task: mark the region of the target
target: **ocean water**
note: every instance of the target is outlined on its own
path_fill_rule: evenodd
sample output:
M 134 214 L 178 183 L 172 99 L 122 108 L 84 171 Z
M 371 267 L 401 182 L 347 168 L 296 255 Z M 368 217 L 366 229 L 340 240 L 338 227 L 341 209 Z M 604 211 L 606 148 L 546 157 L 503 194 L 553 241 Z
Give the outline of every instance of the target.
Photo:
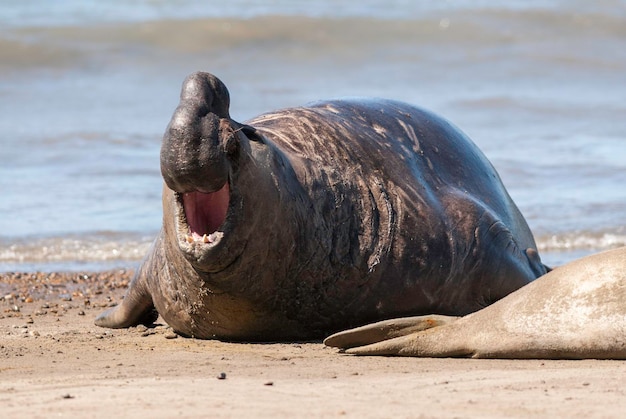
M 403 100 L 438 112 L 466 132 L 491 160 L 533 230 L 544 262 L 555 265 L 595 251 L 626 245 L 626 0 L 541 0 L 500 2 L 478 1 L 341 0 L 295 1 L 193 1 L 10 1 L 0 0 L 0 271 L 104 269 L 137 265 L 161 225 L 159 150 L 161 136 L 177 104 L 180 86 L 186 74 L 200 69 L 220 76 L 231 92 L 231 116 L 240 121 L 269 110 L 342 96 L 375 96 Z

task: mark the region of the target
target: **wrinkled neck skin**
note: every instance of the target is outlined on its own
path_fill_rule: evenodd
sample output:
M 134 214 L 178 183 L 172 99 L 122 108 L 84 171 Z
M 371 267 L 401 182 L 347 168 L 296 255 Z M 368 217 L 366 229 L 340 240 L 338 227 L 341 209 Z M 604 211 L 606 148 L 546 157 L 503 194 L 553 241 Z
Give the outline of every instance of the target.
M 212 231 L 195 232 L 185 193 L 172 191 L 166 184 L 163 191 L 164 225 L 163 234 L 176 240 L 162 240 L 162 246 L 168 263 L 164 268 L 170 281 L 157 281 L 165 298 L 154 298 L 157 309 L 173 328 L 184 335 L 208 338 L 213 336 L 235 339 L 257 335 L 266 340 L 273 333 L 284 334 L 284 329 L 291 327 L 280 312 L 276 313 L 272 301 L 277 297 L 270 293 L 281 285 L 275 283 L 286 275 L 289 265 L 280 262 L 291 259 L 304 226 L 300 223 L 306 216 L 298 214 L 304 206 L 295 204 L 304 199 L 289 162 L 271 142 L 252 133 L 253 141 L 241 129 L 235 133 L 238 143 L 238 152 L 228 163 L 228 181 L 216 193 L 228 193 L 228 206 L 224 221 Z M 206 199 L 197 205 L 216 203 Z

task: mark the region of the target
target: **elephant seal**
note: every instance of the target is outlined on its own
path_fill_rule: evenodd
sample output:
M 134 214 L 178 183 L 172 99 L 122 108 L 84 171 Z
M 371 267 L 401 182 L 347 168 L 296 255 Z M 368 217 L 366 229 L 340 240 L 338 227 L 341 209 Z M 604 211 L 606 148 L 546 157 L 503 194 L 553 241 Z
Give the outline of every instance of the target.
M 515 358 L 626 359 L 626 246 L 582 258 L 554 270 L 490 306 L 461 318 L 438 316 L 423 316 L 385 321 L 332 335 L 325 340 L 325 345 L 350 349 L 345 352 L 360 355 L 389 355 L 431 357 Z
M 161 169 L 164 180 L 162 229 L 132 282 L 122 303 L 95 319 L 98 326 L 120 328 L 154 320 L 154 308 L 175 331 L 184 336 L 232 340 L 265 341 L 311 339 L 371 321 L 400 316 L 433 313 L 460 315 L 470 313 L 494 302 L 545 273 L 528 226 L 502 184 L 496 171 L 469 138 L 442 118 L 409 105 L 388 100 L 336 100 L 264 114 L 243 124 L 229 117 L 229 91 L 217 77 L 201 72 L 190 75 L 183 84 L 180 102 L 164 134 L 161 151 Z

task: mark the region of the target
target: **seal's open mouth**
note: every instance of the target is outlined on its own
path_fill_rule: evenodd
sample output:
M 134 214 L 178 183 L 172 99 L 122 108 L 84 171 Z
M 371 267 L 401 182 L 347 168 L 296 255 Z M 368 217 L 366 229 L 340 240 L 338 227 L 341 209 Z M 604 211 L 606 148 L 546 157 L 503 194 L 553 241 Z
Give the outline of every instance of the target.
M 221 236 L 221 232 L 218 231 L 220 227 L 225 222 L 230 200 L 230 190 L 228 182 L 220 189 L 211 193 L 193 192 L 183 193 L 178 196 L 183 207 L 185 220 L 188 228 L 186 233 L 185 240 L 189 243 L 199 242 L 204 243 L 213 243 Z

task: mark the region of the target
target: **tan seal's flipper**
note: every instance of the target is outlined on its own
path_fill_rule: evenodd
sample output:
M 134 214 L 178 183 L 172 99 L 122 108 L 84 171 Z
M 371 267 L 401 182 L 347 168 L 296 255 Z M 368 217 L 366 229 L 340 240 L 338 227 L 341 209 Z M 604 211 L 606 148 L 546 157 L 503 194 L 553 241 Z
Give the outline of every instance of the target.
M 392 319 L 378 322 L 336 333 L 323 340 L 325 345 L 342 349 L 347 349 L 371 344 L 415 333 L 421 331 L 453 322 L 459 318 L 454 316 L 431 315 Z
M 444 326 L 430 329 L 366 345 L 348 349 L 344 352 L 351 355 L 405 356 L 422 357 L 476 357 L 472 350 L 465 345 L 462 338 L 456 338 L 460 336 L 453 333 Z

